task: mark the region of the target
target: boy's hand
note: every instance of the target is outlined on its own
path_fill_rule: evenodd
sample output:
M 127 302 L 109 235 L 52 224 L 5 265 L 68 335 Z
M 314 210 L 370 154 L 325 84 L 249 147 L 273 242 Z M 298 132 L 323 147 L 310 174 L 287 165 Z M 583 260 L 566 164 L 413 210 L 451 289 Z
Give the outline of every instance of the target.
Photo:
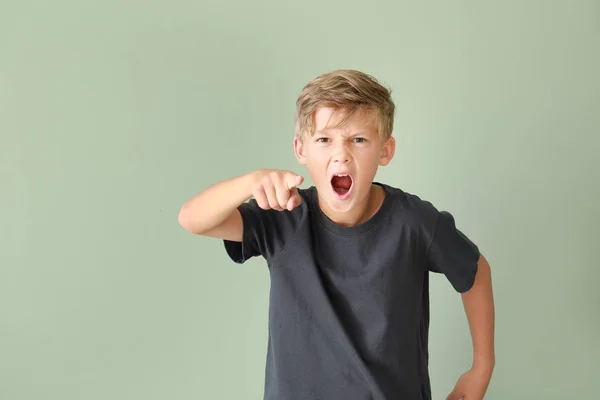
M 491 373 L 483 369 L 474 368 L 461 375 L 452 392 L 447 396 L 446 400 L 483 400 L 491 378 Z
M 266 210 L 273 209 L 280 211 L 287 210 L 291 211 L 296 207 L 301 204 L 301 198 L 296 187 L 303 182 L 304 178 L 290 171 L 268 169 L 256 171 L 256 180 L 252 192 L 253 197 L 255 198 L 259 207 Z

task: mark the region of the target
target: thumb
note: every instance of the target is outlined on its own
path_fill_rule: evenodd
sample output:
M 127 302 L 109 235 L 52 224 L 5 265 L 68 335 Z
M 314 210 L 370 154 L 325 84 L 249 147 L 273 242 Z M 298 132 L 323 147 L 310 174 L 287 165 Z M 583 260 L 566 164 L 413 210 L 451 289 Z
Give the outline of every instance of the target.
M 298 186 L 304 181 L 303 177 L 294 173 L 289 173 L 286 177 L 286 185 L 289 191 L 290 190 Z

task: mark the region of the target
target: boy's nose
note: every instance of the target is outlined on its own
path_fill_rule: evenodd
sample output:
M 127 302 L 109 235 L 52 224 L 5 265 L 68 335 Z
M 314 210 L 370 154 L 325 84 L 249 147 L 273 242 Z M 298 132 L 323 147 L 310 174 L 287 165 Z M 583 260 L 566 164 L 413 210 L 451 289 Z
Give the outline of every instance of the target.
M 345 163 L 349 161 L 350 157 L 350 155 L 348 149 L 343 145 L 338 145 L 333 154 L 333 161 L 336 162 L 341 163 Z
M 347 163 L 349 160 L 349 155 L 347 152 L 343 151 L 335 154 L 333 158 L 334 162 L 341 163 Z

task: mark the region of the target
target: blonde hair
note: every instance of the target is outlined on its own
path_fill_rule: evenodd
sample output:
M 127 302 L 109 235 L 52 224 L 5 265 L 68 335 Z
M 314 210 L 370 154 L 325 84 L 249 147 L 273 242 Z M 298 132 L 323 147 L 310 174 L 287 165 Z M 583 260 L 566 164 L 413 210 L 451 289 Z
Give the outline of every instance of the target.
M 391 97 L 391 90 L 384 87 L 373 77 L 365 73 L 355 70 L 337 70 L 320 75 L 308 83 L 303 89 L 296 102 L 296 111 L 295 134 L 302 140 L 306 134 L 312 136 L 314 132 L 314 114 L 317 109 L 323 107 L 330 107 L 346 113 L 343 119 L 339 122 L 338 126 L 343 125 L 354 112 L 369 112 L 376 120 L 380 137 L 384 142 L 392 135 L 394 120 L 395 106 Z

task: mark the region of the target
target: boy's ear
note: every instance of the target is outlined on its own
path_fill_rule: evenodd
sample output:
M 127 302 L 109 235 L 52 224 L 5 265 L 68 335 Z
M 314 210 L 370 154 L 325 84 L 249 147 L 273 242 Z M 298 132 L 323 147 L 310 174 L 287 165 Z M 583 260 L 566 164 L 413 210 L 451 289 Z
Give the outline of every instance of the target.
M 382 147 L 379 162 L 380 166 L 387 166 L 391 161 L 395 153 L 395 138 L 390 136 Z
M 297 136 L 295 136 L 294 139 L 294 149 L 295 155 L 298 160 L 302 165 L 306 165 L 307 163 L 307 159 L 305 153 L 305 148 L 304 144 L 301 139 Z

